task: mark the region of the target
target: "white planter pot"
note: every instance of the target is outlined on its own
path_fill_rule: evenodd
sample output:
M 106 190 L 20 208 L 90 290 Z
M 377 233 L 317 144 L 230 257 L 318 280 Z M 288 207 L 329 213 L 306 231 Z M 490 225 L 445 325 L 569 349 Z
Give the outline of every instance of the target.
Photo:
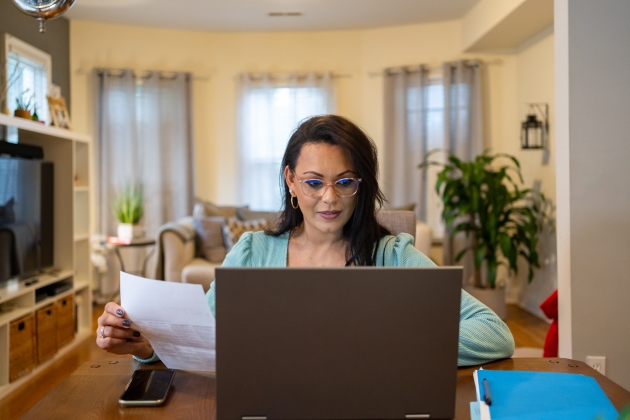
M 144 236 L 144 228 L 140 225 L 124 224 L 122 223 L 118 225 L 117 232 L 117 236 L 122 239 L 126 240 L 130 240 Z
M 485 288 L 487 289 L 476 288 L 472 286 L 468 286 L 464 289 L 478 300 L 495 312 L 500 319 L 505 320 L 507 316 L 507 309 L 505 299 L 505 288 L 501 287 L 496 287 L 495 289 Z

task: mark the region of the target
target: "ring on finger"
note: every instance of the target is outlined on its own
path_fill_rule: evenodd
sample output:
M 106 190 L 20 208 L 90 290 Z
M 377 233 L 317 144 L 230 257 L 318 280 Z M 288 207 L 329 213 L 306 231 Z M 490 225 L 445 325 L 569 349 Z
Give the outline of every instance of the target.
M 104 339 L 105 338 L 106 338 L 104 331 L 104 328 L 106 327 L 102 327 L 100 333 L 100 337 Z

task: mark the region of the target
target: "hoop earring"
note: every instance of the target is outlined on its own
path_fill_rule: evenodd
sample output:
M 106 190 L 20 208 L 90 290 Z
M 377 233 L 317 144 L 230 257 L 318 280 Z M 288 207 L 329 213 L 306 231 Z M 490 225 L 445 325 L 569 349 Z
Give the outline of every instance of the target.
M 290 202 L 293 209 L 298 209 L 297 197 L 295 196 L 291 196 Z M 295 206 L 293 200 L 295 197 Z

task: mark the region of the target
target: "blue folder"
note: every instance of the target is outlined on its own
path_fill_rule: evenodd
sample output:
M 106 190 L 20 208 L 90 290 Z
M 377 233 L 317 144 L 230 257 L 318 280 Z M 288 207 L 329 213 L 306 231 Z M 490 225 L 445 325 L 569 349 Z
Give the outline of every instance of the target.
M 597 420 L 617 420 L 618 413 L 595 379 L 589 376 L 578 374 L 524 371 L 477 370 L 480 401 L 484 400 L 483 378 L 487 380 L 490 389 L 491 399 L 490 412 L 491 420 Z

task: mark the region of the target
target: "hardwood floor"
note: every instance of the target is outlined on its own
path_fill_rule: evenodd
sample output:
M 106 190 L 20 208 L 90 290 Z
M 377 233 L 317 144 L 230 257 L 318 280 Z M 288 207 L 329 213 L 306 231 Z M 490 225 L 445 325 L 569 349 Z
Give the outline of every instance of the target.
M 546 335 L 550 324 L 515 305 L 508 305 L 507 310 L 507 316 L 506 323 L 514 336 L 516 347 L 526 347 L 543 348 Z
M 0 419 L 17 419 L 24 414 L 82 364 L 87 361 L 106 358 L 106 353 L 95 345 L 95 334 L 57 361 L 48 369 L 35 377 L 23 386 L 4 399 L 0 401 Z M 549 324 L 532 315 L 515 305 L 508 305 L 508 318 L 506 322 L 513 334 L 517 347 L 533 347 L 542 348 Z M 96 330 L 97 320 L 103 310 L 103 306 L 94 307 L 93 330 Z

